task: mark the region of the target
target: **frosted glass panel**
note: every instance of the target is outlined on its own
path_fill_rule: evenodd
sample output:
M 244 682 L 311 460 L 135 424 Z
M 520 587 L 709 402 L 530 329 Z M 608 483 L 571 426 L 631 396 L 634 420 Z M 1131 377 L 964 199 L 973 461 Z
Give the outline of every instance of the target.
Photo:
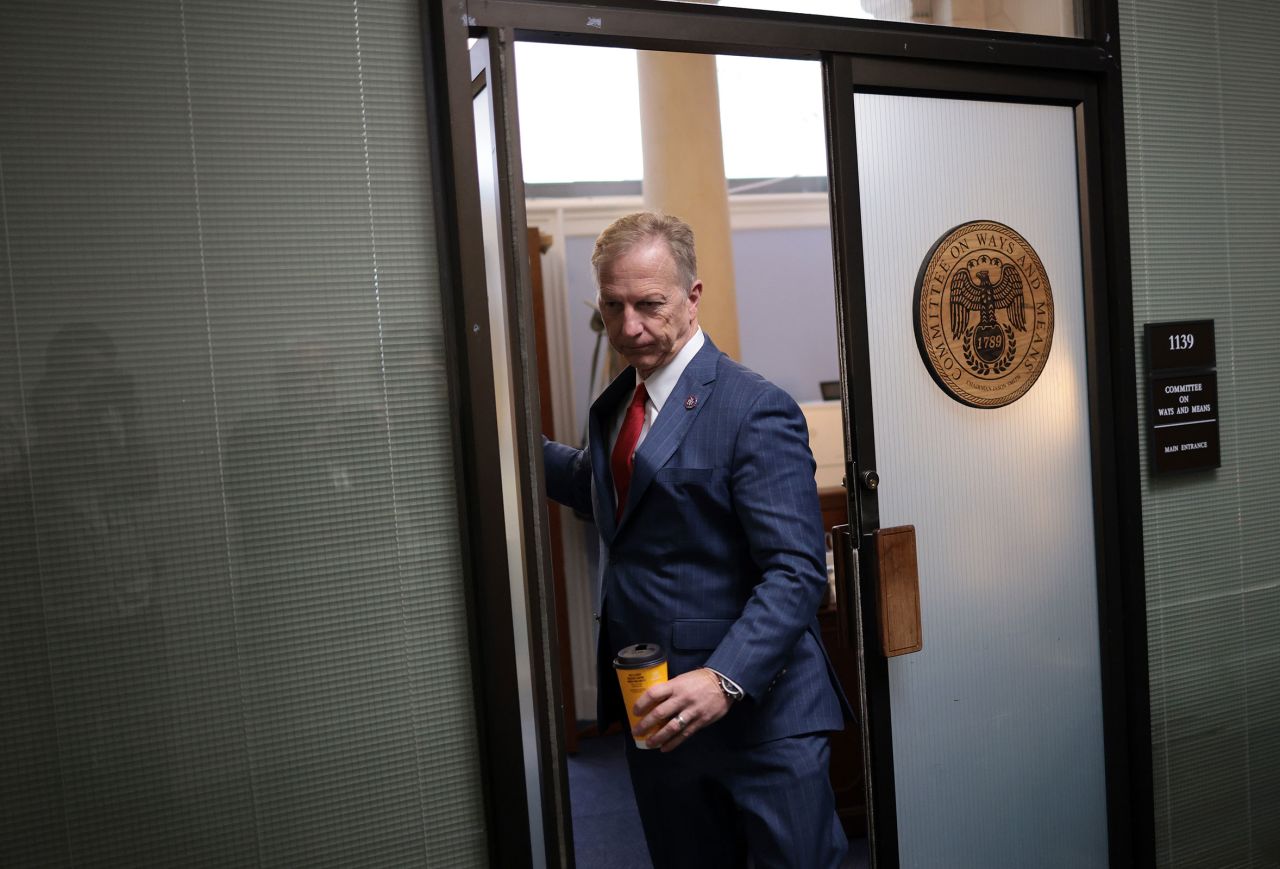
M 903 867 L 1072 867 L 1107 866 L 1104 767 L 1074 115 L 1070 108 L 859 94 L 855 99 L 875 425 L 882 527 L 911 523 L 917 527 L 924 649 L 889 663 L 900 847 Z M 1021 399 L 1001 409 L 978 409 L 962 405 L 939 389 L 922 363 L 913 332 L 913 287 L 920 264 L 934 243 L 952 227 L 973 220 L 996 220 L 1018 231 L 1038 252 L 1052 284 L 1056 317 L 1051 353 L 1039 380 Z

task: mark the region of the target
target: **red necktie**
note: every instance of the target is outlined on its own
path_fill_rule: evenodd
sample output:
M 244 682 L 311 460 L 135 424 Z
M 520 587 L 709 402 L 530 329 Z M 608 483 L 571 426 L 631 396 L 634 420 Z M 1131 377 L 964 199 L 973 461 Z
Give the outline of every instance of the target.
M 616 489 L 617 497 L 616 520 L 620 521 L 627 498 L 632 475 L 634 456 L 645 418 L 645 408 L 647 400 L 647 392 L 644 384 L 640 383 L 628 408 L 611 456 L 611 470 Z

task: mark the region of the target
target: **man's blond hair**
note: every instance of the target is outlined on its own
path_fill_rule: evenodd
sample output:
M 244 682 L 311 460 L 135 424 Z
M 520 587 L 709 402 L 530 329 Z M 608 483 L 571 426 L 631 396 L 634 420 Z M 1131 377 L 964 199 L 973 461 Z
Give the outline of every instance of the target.
M 677 277 L 687 293 L 697 279 L 697 267 L 693 231 L 689 225 L 677 217 L 656 212 L 643 211 L 629 214 L 615 220 L 596 239 L 591 261 L 597 286 L 600 286 L 601 273 L 618 259 L 633 250 L 655 240 L 660 240 L 665 243 L 676 267 Z

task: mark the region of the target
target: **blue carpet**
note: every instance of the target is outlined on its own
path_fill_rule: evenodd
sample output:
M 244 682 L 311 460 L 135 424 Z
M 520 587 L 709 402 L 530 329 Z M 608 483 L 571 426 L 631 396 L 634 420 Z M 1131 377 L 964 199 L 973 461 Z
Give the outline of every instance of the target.
M 579 739 L 577 755 L 568 759 L 570 794 L 576 864 L 579 869 L 652 869 L 635 803 L 625 758 L 624 734 Z M 842 869 L 866 869 L 870 866 L 865 840 L 854 840 Z
M 624 734 L 579 739 L 577 755 L 569 758 L 568 763 L 575 857 L 578 869 L 652 869 L 635 802 L 625 758 Z

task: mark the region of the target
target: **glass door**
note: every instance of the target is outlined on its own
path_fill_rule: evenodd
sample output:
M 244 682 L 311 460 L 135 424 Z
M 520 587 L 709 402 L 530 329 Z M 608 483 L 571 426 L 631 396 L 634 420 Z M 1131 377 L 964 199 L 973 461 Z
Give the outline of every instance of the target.
M 493 28 L 470 47 L 471 111 L 478 206 L 473 215 L 481 244 L 472 248 L 482 266 L 483 292 L 472 295 L 466 330 L 481 389 L 493 397 L 492 416 L 483 421 L 497 461 L 478 469 L 496 495 L 479 527 L 488 562 L 481 592 L 488 628 L 499 642 L 482 652 L 505 670 L 504 694 L 490 698 L 494 726 L 502 726 L 506 752 L 495 799 L 502 800 L 516 819 L 500 843 L 496 859 L 504 865 L 554 866 L 568 859 L 567 799 L 557 671 L 557 635 L 552 613 L 546 510 L 542 493 L 536 352 L 516 106 L 513 46 L 509 31 Z
M 853 270 L 845 292 L 847 356 L 861 516 L 863 635 L 876 864 L 927 867 L 1107 866 L 1109 851 L 1093 440 L 1084 176 L 1080 104 L 1053 92 L 1029 101 L 1034 85 L 1006 94 L 984 78 L 962 94 L 910 86 L 916 72 L 887 67 L 842 82 L 837 60 L 832 122 L 856 166 L 842 176 L 845 247 Z M 920 649 L 892 656 L 881 644 L 881 625 L 899 616 L 883 599 L 874 557 L 877 530 L 914 526 Z

